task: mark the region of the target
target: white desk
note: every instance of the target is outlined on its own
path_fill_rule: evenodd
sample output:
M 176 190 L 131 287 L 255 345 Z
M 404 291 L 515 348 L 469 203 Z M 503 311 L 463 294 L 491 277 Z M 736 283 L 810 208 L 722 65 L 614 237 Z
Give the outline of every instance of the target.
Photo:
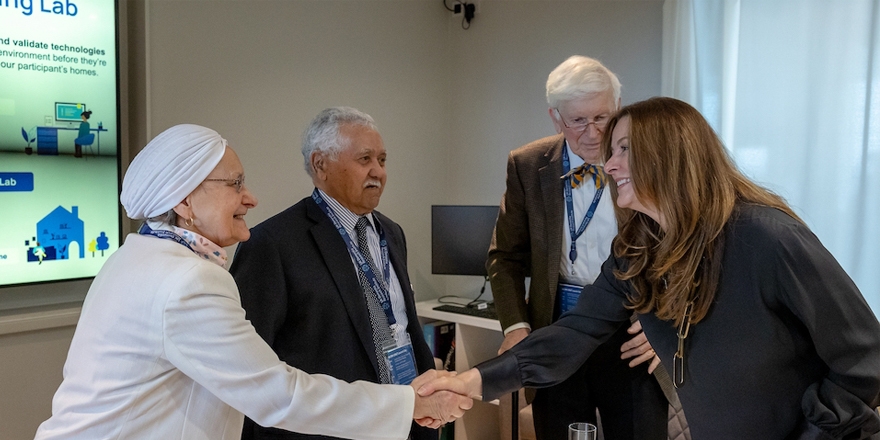
M 452 322 L 456 324 L 455 335 L 455 362 L 457 371 L 464 371 L 483 361 L 497 356 L 497 351 L 503 340 L 503 335 L 500 323 L 496 320 L 454 313 L 432 310 L 441 303 L 435 300 L 416 302 L 416 309 L 420 318 L 424 320 L 439 320 Z M 467 412 L 463 418 L 455 422 L 455 440 L 499 440 L 499 411 L 497 401 L 487 403 L 476 401 L 473 408 Z

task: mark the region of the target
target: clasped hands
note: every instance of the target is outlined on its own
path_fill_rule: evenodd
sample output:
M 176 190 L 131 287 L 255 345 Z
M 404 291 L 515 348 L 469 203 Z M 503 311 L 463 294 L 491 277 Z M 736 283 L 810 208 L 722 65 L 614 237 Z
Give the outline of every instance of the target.
M 462 417 L 465 412 L 473 406 L 473 398 L 479 398 L 482 389 L 481 376 L 475 368 L 459 374 L 454 372 L 430 370 L 417 377 L 410 385 L 414 390 L 416 395 L 413 418 L 419 425 L 436 429 L 445 424 Z
M 462 373 L 444 371 L 430 370 L 417 377 L 411 384 L 416 395 L 413 419 L 422 426 L 436 428 L 463 416 L 464 412 L 473 406 L 473 398 L 482 399 L 482 377 L 477 369 L 473 368 Z M 651 361 L 647 372 L 651 373 L 659 365 L 660 361 L 643 332 L 639 322 L 635 321 L 628 329 L 628 333 L 635 336 L 621 347 L 621 359 L 631 358 L 630 367 Z M 508 346 L 504 346 L 499 350 L 499 354 L 517 343 L 528 334 L 527 329 L 524 335 L 514 335 Z

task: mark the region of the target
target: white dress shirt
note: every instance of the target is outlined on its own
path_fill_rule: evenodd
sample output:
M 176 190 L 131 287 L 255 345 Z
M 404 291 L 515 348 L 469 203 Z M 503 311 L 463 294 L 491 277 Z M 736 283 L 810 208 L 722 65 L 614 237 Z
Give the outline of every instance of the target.
M 560 282 L 582 286 L 592 284 L 601 271 L 601 266 L 610 254 L 612 240 L 617 234 L 617 226 L 611 193 L 606 184 L 596 210 L 588 226 L 580 237 L 576 240 L 577 258 L 573 266 L 569 257 L 571 238 L 567 213 L 563 212 L 562 253 L 560 257 Z M 596 191 L 592 178 L 588 177 L 582 185 L 572 189 L 572 197 L 575 225 L 575 231 L 579 227 L 595 195 Z M 576 168 L 584 163 L 583 159 L 573 153 L 566 142 L 565 147 L 568 152 L 571 169 Z
M 408 325 L 408 321 L 402 288 L 392 264 L 388 260 L 389 266 L 389 280 L 385 280 L 388 287 L 394 316 L 397 323 L 399 334 L 394 335 L 397 341 L 405 341 L 401 337 Z M 339 219 L 353 243 L 357 246 L 357 234 L 355 230 L 355 226 L 360 216 L 345 208 L 337 201 L 318 188 L 319 193 Z M 375 217 L 371 214 L 367 214 L 370 226 L 367 230 L 367 241 L 371 257 L 377 269 L 377 279 L 384 279 L 383 263 L 379 237 L 375 224 Z M 354 258 L 351 258 L 353 266 L 356 272 L 361 271 Z

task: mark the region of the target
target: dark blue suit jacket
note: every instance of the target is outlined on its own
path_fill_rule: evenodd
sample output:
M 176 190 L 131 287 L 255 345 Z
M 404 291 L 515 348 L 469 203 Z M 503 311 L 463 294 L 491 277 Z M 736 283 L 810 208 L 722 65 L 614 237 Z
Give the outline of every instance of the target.
M 349 382 L 359 380 L 379 382 L 378 364 L 373 344 L 368 312 L 363 292 L 344 241 L 330 220 L 311 198 L 307 198 L 251 229 L 251 239 L 239 245 L 231 269 L 241 294 L 242 305 L 258 333 L 286 363 L 309 373 L 323 373 Z M 400 226 L 378 212 L 373 212 L 386 232 L 391 263 L 402 287 L 408 316 L 408 331 L 411 337 L 419 373 L 433 368 L 433 358 L 424 338 L 415 309 L 414 297 L 407 271 L 405 236 Z M 295 439 L 328 437 L 309 436 L 260 426 L 247 419 L 242 437 L 246 439 L 279 438 Z M 414 439 L 435 439 L 438 433 L 415 425 L 412 434 Z

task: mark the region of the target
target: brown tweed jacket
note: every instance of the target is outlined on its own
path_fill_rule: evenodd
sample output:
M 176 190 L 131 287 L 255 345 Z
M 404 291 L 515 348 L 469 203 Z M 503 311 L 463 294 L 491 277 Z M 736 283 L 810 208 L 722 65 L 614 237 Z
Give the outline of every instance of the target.
M 562 236 L 564 205 L 561 195 L 562 155 L 564 140 L 562 134 L 534 141 L 511 152 L 508 157 L 506 191 L 501 201 L 498 218 L 488 254 L 487 269 L 499 318 L 503 329 L 518 322 L 527 322 L 535 329 L 548 325 L 552 322 L 557 285 L 559 277 L 559 257 L 562 251 Z M 525 281 L 526 276 L 531 276 L 528 302 L 526 302 Z

